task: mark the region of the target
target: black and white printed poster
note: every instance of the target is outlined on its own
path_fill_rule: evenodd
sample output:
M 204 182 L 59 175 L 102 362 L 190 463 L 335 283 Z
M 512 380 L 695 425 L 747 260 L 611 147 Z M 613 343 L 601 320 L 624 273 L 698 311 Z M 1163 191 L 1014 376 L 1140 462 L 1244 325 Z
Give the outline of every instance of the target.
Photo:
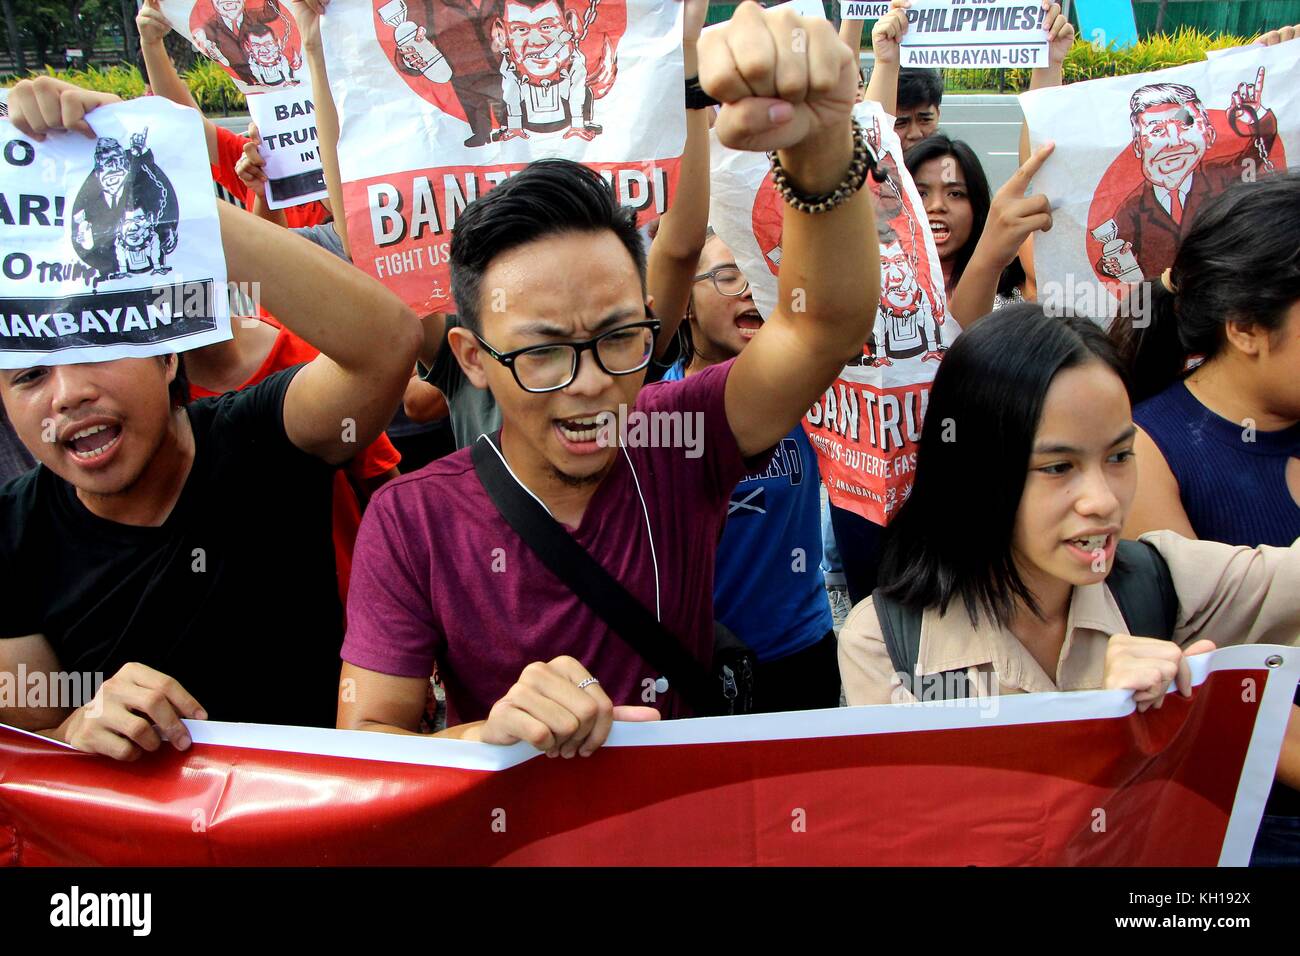
M 86 117 L 95 137 L 73 132 L 52 133 L 41 143 L 24 136 L 6 119 L 0 120 L 0 367 L 15 368 L 149 356 L 191 349 L 230 338 L 224 254 L 199 114 L 151 97 L 98 108 Z
M 247 107 L 261 137 L 260 152 L 266 164 L 265 171 L 268 178 L 265 193 L 266 205 L 272 209 L 281 209 L 328 197 L 318 145 L 314 106 L 310 84 L 305 82 L 291 89 L 248 95 Z

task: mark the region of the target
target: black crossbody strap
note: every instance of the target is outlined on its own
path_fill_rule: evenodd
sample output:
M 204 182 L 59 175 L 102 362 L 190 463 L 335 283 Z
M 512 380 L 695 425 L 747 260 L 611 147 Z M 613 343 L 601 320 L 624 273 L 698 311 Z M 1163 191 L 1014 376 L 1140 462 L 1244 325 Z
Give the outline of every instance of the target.
M 1123 616 L 1131 634 L 1168 640 L 1174 640 L 1179 603 L 1168 566 L 1160 552 L 1152 545 L 1142 540 L 1120 540 L 1111 573 L 1105 581 Z
M 512 476 L 490 438 L 482 435 L 470 451 L 475 470 L 490 499 L 505 520 L 555 576 L 571 590 L 650 665 L 668 678 L 670 689 L 677 691 L 696 714 L 710 714 L 717 710 L 712 678 L 645 606 L 612 577 Z

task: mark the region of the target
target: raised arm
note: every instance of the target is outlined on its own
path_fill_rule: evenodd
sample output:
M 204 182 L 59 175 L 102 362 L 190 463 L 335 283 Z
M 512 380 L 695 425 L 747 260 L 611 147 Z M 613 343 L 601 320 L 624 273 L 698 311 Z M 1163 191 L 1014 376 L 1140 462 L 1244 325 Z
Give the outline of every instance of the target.
M 226 202 L 217 205 L 229 280 L 260 283 L 263 305 L 293 332 L 317 348 L 321 354 L 296 375 L 286 394 L 283 413 L 286 435 L 300 449 L 332 463 L 342 463 L 377 439 L 399 405 L 422 338 L 419 322 L 397 297 L 360 270 L 339 268 L 337 260 L 325 250 Z M 66 130 L 94 136 L 84 116 L 98 106 L 118 101 L 113 95 L 92 93 L 49 77 L 19 83 L 10 93 L 10 115 L 17 128 L 37 139 Z
M 890 9 L 886 16 L 878 19 L 872 30 L 871 37 L 874 61 L 872 74 L 866 89 L 864 98 L 880 103 L 885 112 L 892 116 L 897 112 L 897 95 L 901 58 L 900 41 L 908 26 L 906 10 L 910 5 L 909 0 L 891 0 Z
M 783 255 L 777 307 L 764 326 L 737 359 L 726 384 L 726 414 L 742 453 L 749 456 L 769 448 L 783 437 L 834 380 L 847 356 L 861 348 L 869 333 L 879 295 L 878 243 L 869 193 L 860 188 L 831 210 L 816 214 L 800 212 L 788 204 L 784 210 Z M 854 56 L 827 21 L 800 17 L 787 9 L 763 9 L 746 0 L 722 28 L 703 34 L 700 43 L 701 86 L 724 105 L 716 122 L 720 140 L 735 149 L 775 150 L 794 190 L 807 197 L 830 193 L 846 182 L 855 150 L 850 115 L 857 91 Z
M 199 109 L 185 82 L 178 74 L 164 46 L 164 39 L 173 27 L 162 12 L 159 0 L 144 0 L 136 16 L 136 24 L 140 39 L 141 50 L 153 92 L 183 107 Z M 210 165 L 219 165 L 216 126 L 204 115 L 203 120 Z
M 1029 90 L 1049 88 L 1063 85 L 1063 63 L 1075 40 L 1075 30 L 1061 10 L 1060 5 L 1052 0 L 1042 0 L 1042 6 L 1048 10 L 1047 18 L 1049 43 L 1048 54 L 1048 66 L 1031 71 Z M 1030 152 L 1027 123 L 1022 123 L 1019 150 L 1019 160 L 1022 164 L 1028 159 Z
M 854 54 L 856 59 L 861 49 L 862 30 L 866 21 L 862 19 L 846 18 L 841 21 L 838 34 Z
M 1045 20 L 1048 32 L 1048 66 L 1031 71 L 1029 90 L 1059 86 L 1063 84 L 1063 67 L 1064 61 L 1075 40 L 1076 31 L 1062 11 L 1060 4 L 1051 0 L 1042 0 L 1042 5 L 1048 12 Z
M 327 0 L 292 0 L 292 9 L 302 37 L 304 54 L 309 67 L 317 129 L 317 139 L 335 230 L 349 259 L 351 255 L 338 158 L 338 145 L 340 130 L 337 108 L 331 92 L 319 29 L 319 19 L 327 7 Z
M 422 336 L 414 315 L 390 291 L 358 269 L 342 268 L 330 253 L 288 232 L 228 204 L 218 204 L 229 277 L 233 281 L 260 281 L 264 306 L 288 328 L 322 353 L 293 379 L 284 402 L 284 425 L 290 440 L 302 450 L 333 463 L 345 462 L 376 439 L 400 404 Z
M 687 133 L 674 202 L 661 219 L 648 256 L 647 285 L 654 302 L 655 311 L 662 324 L 655 348 L 656 357 L 663 355 L 675 337 L 690 298 L 699 258 L 705 241 L 709 212 L 709 132 L 707 112 L 703 109 L 687 109 L 686 114 Z M 708 0 L 686 0 L 683 44 L 685 75 L 688 81 L 698 76 L 698 40 L 708 9 Z
M 949 311 L 961 328 L 966 329 L 992 311 L 1000 276 L 1033 233 L 1051 229 L 1052 220 L 1049 197 L 1041 194 L 1025 195 L 1033 176 L 1053 150 L 1054 144 L 1048 143 L 1041 147 L 1012 176 L 993 197 L 985 227 L 967 265 L 949 299 Z

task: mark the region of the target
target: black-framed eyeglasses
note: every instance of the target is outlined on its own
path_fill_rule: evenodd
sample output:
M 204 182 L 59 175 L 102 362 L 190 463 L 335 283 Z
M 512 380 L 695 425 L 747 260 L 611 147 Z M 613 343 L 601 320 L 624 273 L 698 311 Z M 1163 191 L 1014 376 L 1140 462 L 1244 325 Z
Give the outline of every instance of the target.
M 749 283 L 740 269 L 734 266 L 723 266 L 694 277 L 695 282 L 710 279 L 718 293 L 725 296 L 734 297 L 744 294 L 749 288 Z
M 522 348 L 505 353 L 498 352 L 479 335 L 474 333 L 479 343 L 493 359 L 510 369 L 520 387 L 530 393 L 543 393 L 560 390 L 569 386 L 576 378 L 582 353 L 590 349 L 599 368 L 609 375 L 627 375 L 643 370 L 650 363 L 661 324 L 647 307 L 645 320 L 616 327 L 585 341 L 544 344 Z

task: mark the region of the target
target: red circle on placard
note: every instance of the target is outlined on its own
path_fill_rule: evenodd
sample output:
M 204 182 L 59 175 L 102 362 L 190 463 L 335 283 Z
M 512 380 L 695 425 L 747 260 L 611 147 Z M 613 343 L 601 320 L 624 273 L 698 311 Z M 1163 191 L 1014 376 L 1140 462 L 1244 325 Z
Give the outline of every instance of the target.
M 913 209 L 910 197 L 899 181 L 900 175 L 892 157 L 888 155 L 882 164 L 891 178 L 887 185 L 869 178 L 866 186 L 872 194 L 876 212 L 877 231 L 882 244 L 892 235 L 907 253 L 918 283 L 934 299 L 938 298 L 932 279 L 929 258 L 925 243 L 924 227 Z M 779 257 L 775 259 L 772 254 L 781 247 L 784 204 L 774 186 L 773 174 L 769 170 L 758 187 L 752 208 L 751 228 L 765 262 L 772 274 L 779 274 Z M 941 304 L 935 303 L 941 314 L 945 312 Z
M 522 6 L 535 10 L 545 4 L 533 0 L 523 3 L 512 3 L 508 0 L 465 0 L 463 4 L 454 6 L 440 0 L 406 0 L 408 20 L 423 29 L 451 65 L 453 75 L 483 74 L 487 65 L 498 72 L 505 54 L 501 40 L 506 6 Z M 570 12 L 576 15 L 579 28 L 590 10 L 594 8 L 594 16 L 579 46 L 587 62 L 589 86 L 597 71 L 616 68 L 616 61 L 606 64 L 607 52 L 616 53 L 627 24 L 626 0 L 543 0 L 557 4 L 567 24 Z M 377 39 L 391 67 L 416 94 L 445 113 L 463 121 L 468 120 L 451 81 L 436 82 L 420 74 L 409 73 L 398 67 L 399 57 L 392 27 L 380 17 L 379 11 L 393 0 L 372 0 L 374 25 Z M 497 117 L 497 127 L 505 126 L 505 117 Z M 478 16 L 467 17 L 467 10 L 473 10 Z
M 1150 187 L 1143 175 L 1141 162 L 1131 145 L 1127 145 L 1109 165 L 1098 183 L 1089 206 L 1084 232 L 1086 253 L 1094 274 L 1112 296 L 1118 300 L 1128 297 L 1126 285 L 1098 270 L 1103 244 L 1093 236 L 1092 229 L 1115 217 L 1122 205 L 1138 190 Z M 1244 143 L 1250 149 L 1249 143 L 1232 130 L 1225 110 L 1205 109 L 1215 132 L 1215 141 L 1201 158 L 1201 163 L 1229 159 L 1242 153 Z M 1286 169 L 1287 163 L 1281 136 L 1274 138 L 1269 155 L 1270 160 L 1277 169 Z M 1161 271 L 1171 265 L 1172 261 L 1159 266 Z M 1257 168 L 1256 175 L 1264 175 L 1263 168 Z M 1146 279 L 1155 279 L 1157 272 Z M 1263 162 L 1255 157 L 1261 167 Z
M 291 65 L 296 62 L 302 65 L 294 72 L 297 76 L 305 75 L 305 66 L 300 57 L 301 41 L 297 26 L 287 8 L 287 1 L 278 4 L 271 0 L 244 0 L 243 16 L 246 21 L 266 23 L 282 46 L 284 55 Z M 201 29 L 211 42 L 217 45 L 229 61 L 234 54 L 235 48 L 230 39 L 230 32 L 222 22 L 214 0 L 196 0 L 190 14 L 189 29 L 192 37 Z M 260 85 L 246 77 L 241 77 L 233 67 L 212 59 L 220 68 L 233 78 L 247 85 Z M 246 55 L 241 47 L 236 62 L 247 63 Z M 227 38 L 224 47 L 219 40 L 219 35 Z M 206 56 L 196 41 L 194 46 Z
M 783 225 L 783 203 L 773 184 L 773 173 L 769 170 L 758 187 L 752 211 L 752 231 L 767 266 L 773 274 L 779 274 L 779 255 L 774 260 L 773 255 L 781 246 Z

